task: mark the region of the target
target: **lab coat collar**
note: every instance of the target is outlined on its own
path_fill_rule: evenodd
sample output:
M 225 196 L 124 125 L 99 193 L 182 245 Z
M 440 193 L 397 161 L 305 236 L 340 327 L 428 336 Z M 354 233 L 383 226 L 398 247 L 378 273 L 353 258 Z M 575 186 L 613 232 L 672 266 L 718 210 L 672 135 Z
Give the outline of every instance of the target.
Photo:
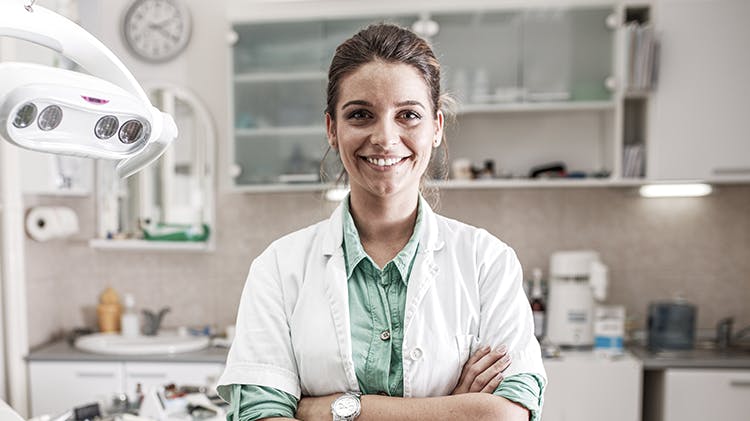
M 423 216 L 423 226 L 419 243 L 420 244 L 418 253 L 423 253 L 437 251 L 443 247 L 444 242 L 437 226 L 437 219 L 436 215 L 425 199 L 420 195 L 420 206 L 424 209 Z M 322 246 L 322 251 L 325 256 L 339 255 L 343 256 L 343 220 L 344 204 L 342 201 L 329 218 L 327 230 L 325 231 Z

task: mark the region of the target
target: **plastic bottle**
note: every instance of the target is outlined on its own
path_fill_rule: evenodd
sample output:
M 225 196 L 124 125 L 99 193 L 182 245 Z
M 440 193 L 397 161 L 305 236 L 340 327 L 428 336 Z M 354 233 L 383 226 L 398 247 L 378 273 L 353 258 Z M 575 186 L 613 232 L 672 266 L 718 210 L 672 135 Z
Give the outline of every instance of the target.
M 541 340 L 546 332 L 546 305 L 542 289 L 542 270 L 536 267 L 532 272 L 532 282 L 531 301 L 530 299 L 534 322 L 534 333 L 537 339 Z
M 125 337 L 134 337 L 140 335 L 140 330 L 138 314 L 135 310 L 135 300 L 133 295 L 128 293 L 124 297 L 124 302 L 125 310 L 121 317 L 121 334 Z

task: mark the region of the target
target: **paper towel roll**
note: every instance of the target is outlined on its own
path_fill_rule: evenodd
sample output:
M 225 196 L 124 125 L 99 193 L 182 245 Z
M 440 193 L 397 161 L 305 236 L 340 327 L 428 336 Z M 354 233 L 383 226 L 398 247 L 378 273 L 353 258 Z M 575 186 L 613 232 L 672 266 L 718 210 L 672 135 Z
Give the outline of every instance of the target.
M 78 232 L 79 228 L 78 219 L 76 214 L 72 209 L 65 207 L 34 207 L 28 213 L 26 219 L 26 231 L 30 238 L 40 242 L 58 238 L 66 238 Z

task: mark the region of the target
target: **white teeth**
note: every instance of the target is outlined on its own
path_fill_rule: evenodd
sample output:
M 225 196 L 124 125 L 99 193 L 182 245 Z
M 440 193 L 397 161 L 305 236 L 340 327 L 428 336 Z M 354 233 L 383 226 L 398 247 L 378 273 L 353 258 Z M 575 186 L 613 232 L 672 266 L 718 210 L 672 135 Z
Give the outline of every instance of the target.
M 378 159 L 367 157 L 367 161 L 375 165 L 382 167 L 387 166 L 391 166 L 401 161 L 401 159 L 399 158 L 390 158 L 386 159 L 382 158 L 378 158 Z

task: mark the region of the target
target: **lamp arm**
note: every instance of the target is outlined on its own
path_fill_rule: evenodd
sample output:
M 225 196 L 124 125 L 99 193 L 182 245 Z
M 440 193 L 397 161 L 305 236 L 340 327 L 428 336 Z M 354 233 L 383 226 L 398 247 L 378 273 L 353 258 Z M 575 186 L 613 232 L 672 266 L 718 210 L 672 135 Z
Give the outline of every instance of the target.
M 151 104 L 145 92 L 132 74 L 119 59 L 101 42 L 74 22 L 43 7 L 36 5 L 28 9 L 24 6 L 24 2 L 19 0 L 1 0 L 0 5 L 0 35 L 25 40 L 54 50 L 77 63 L 92 75 L 111 82 L 137 97 L 141 101 L 146 104 Z

